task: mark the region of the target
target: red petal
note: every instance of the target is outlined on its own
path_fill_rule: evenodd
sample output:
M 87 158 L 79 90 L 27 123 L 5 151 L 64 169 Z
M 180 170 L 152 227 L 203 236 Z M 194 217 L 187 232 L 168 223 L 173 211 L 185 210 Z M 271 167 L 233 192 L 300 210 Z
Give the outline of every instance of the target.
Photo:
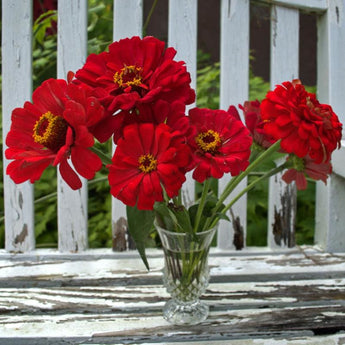
M 28 180 L 32 183 L 39 179 L 44 171 L 50 164 L 52 160 L 48 157 L 46 158 L 38 157 L 34 157 L 31 159 L 16 160 L 10 163 L 7 167 L 6 173 L 10 176 L 15 183 L 21 183 Z
M 89 150 L 79 146 L 72 147 L 71 155 L 71 159 L 74 166 L 77 172 L 82 176 L 87 179 L 91 179 L 95 176 L 95 172 L 99 171 L 102 167 L 102 162 L 100 158 L 93 152 Z
M 41 112 L 44 113 L 50 110 L 54 115 L 61 116 L 63 112 L 64 108 L 64 102 L 66 98 L 65 92 L 67 84 L 65 80 L 59 79 L 48 79 L 42 83 L 42 85 L 37 88 L 34 92 L 32 98 L 35 105 L 40 108 Z
M 69 185 L 71 189 L 76 190 L 81 188 L 82 184 L 80 179 L 73 169 L 70 166 L 67 161 L 68 160 L 62 160 L 59 166 L 59 169 L 61 176 L 65 182 Z

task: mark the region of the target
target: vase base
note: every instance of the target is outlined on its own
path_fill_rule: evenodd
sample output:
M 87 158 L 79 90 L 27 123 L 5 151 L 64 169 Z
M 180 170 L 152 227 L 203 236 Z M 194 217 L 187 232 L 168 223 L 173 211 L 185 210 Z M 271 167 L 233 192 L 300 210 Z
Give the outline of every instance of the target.
M 194 302 L 190 303 L 186 303 L 180 302 L 174 299 L 170 299 L 165 305 L 163 309 L 163 317 L 170 323 L 177 325 L 195 325 L 200 323 L 207 319 L 209 311 L 209 307 L 204 303 L 198 300 Z

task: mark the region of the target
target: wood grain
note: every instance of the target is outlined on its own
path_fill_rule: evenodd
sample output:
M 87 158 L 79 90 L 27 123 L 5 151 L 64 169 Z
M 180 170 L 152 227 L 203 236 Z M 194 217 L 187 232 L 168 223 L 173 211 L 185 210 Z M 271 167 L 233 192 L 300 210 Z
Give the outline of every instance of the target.
M 58 5 L 59 13 L 58 17 L 57 72 L 58 78 L 66 79 L 69 71 L 75 72 L 82 67 L 86 59 L 87 47 L 87 0 L 70 1 L 66 0 L 59 0 Z M 88 190 L 87 185 L 87 180 L 80 176 L 83 184 L 81 189 L 73 191 L 58 173 L 58 208 L 57 212 L 58 218 L 58 244 L 60 252 L 75 252 L 82 251 L 88 248 L 88 231 L 87 220 L 88 216 L 87 197 Z
M 14 0 L 3 1 L 2 10 L 2 113 L 2 127 L 3 149 L 6 150 L 6 137 L 11 125 L 11 115 L 14 108 L 23 107 L 25 101 L 31 100 L 32 86 L 31 70 L 32 68 L 32 39 L 31 35 L 32 25 L 32 16 L 31 1 L 25 0 L 19 2 Z M 33 191 L 32 184 L 28 182 L 23 184 L 17 185 L 4 172 L 4 179 L 3 183 L 4 189 L 4 207 L 6 216 L 4 220 L 6 230 L 5 239 L 5 246 L 8 251 L 21 252 L 33 250 L 35 246 L 33 204 Z M 5 172 L 9 162 L 3 155 L 4 171 Z
M 58 344 L 63 342 L 93 344 L 166 343 L 194 341 L 209 344 L 213 341 L 229 339 L 233 341 L 241 339 L 251 345 L 256 338 L 260 345 L 265 337 L 290 340 L 297 337 L 301 340 L 313 339 L 317 345 L 320 337 L 327 335 L 332 339 L 341 339 L 341 331 L 345 331 L 345 255 L 332 255 L 319 252 L 313 248 L 303 248 L 303 250 L 271 254 L 239 255 L 235 252 L 219 255 L 215 249 L 210 256 L 211 282 L 203 298 L 210 307 L 210 316 L 204 324 L 191 327 L 175 327 L 163 321 L 161 309 L 169 296 L 162 285 L 161 274 L 163 259 L 159 250 L 153 250 L 148 253 L 151 271 L 147 272 L 136 254 L 114 255 L 105 251 L 98 260 L 88 259 L 82 255 L 71 256 L 60 262 L 48 256 L 38 261 L 22 259 L 16 255 L 16 260 L 0 260 L 0 344 L 10 344 L 15 339 L 15 344 L 44 344 Z

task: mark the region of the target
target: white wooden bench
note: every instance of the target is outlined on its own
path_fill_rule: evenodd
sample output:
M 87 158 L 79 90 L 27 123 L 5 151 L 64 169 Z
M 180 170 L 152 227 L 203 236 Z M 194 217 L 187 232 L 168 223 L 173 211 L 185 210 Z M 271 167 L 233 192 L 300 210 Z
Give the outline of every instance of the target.
M 87 250 L 87 188 L 76 192 L 71 192 L 60 178 L 58 182 L 58 206 L 59 250 L 35 250 L 33 199 L 33 188 L 31 184 L 16 185 L 4 175 L 6 240 L 5 249 L 0 250 L 0 344 L 36 345 L 57 344 L 229 344 L 233 345 L 262 344 L 319 344 L 326 345 L 345 344 L 345 214 L 344 210 L 345 188 L 345 142 L 333 157 L 334 172 L 326 185 L 317 185 L 315 245 L 289 248 L 283 237 L 277 245 L 272 232 L 273 210 L 282 210 L 281 195 L 295 192 L 272 179 L 270 186 L 270 202 L 268 244 L 266 248 L 244 248 L 241 252 L 233 249 L 233 232 L 228 223 L 221 223 L 218 234 L 218 247 L 211 250 L 211 281 L 204 298 L 210 306 L 210 316 L 204 324 L 190 327 L 175 327 L 163 321 L 161 309 L 168 296 L 161 283 L 162 253 L 157 249 L 150 249 L 147 254 L 151 269 L 148 273 L 135 251 L 115 253 L 109 249 Z M 259 0 L 271 6 L 272 21 L 271 32 L 271 85 L 298 77 L 298 46 L 299 10 L 311 12 L 318 16 L 318 95 L 320 100 L 331 104 L 343 123 L 345 122 L 345 0 Z M 4 138 L 9 128 L 11 110 L 31 98 L 31 11 L 31 0 L 2 0 L 2 82 L 3 124 Z M 248 98 L 249 43 L 249 0 L 221 0 L 221 107 L 241 103 Z M 58 77 L 65 77 L 68 70 L 76 70 L 84 63 L 86 52 L 87 0 L 58 0 Z M 186 61 L 195 86 L 196 72 L 197 0 L 169 0 L 169 45 L 177 48 L 178 58 Z M 114 0 L 114 40 L 140 34 L 142 25 L 142 0 Z M 246 228 L 246 198 L 233 210 Z M 113 224 L 124 214 L 124 206 L 114 199 L 112 208 Z M 292 209 L 290 227 L 284 232 L 293 233 L 294 211 Z

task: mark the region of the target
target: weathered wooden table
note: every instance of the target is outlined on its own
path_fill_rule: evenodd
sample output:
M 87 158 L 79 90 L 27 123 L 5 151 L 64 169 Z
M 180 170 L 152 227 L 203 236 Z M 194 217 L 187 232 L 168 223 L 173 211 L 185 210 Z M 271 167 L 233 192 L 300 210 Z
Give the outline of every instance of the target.
M 345 254 L 325 254 L 313 248 L 304 247 L 290 251 L 275 253 L 271 251 L 223 252 L 213 251 L 210 258 L 212 280 L 203 298 L 210 305 L 210 315 L 206 322 L 198 326 L 179 327 L 168 324 L 162 317 L 161 309 L 168 297 L 161 283 L 161 271 L 163 260 L 159 250 L 149 251 L 150 272 L 147 272 L 136 253 L 115 254 L 103 251 L 93 251 L 89 254 L 64 255 L 52 252 L 39 252 L 36 258 L 28 255 L 13 255 L 2 253 L 0 264 L 0 345 L 93 344 L 178 344 L 238 345 L 297 344 L 326 345 L 345 344 Z

